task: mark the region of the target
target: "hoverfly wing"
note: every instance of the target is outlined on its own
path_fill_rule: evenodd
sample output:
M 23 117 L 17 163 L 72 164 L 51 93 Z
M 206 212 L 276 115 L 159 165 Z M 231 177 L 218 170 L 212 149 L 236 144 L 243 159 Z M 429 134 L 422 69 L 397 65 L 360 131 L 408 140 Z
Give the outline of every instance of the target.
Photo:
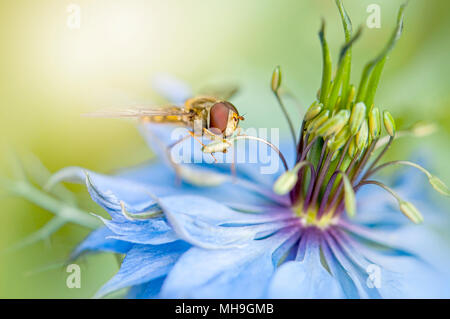
M 92 117 L 113 118 L 138 118 L 150 116 L 181 116 L 189 114 L 189 113 L 181 108 L 173 106 L 175 107 L 151 108 L 135 108 L 115 109 L 111 109 L 101 110 L 84 114 L 84 116 Z
M 232 98 L 239 91 L 239 87 L 237 85 L 231 84 L 227 84 L 229 85 L 222 85 L 218 86 L 214 85 L 215 86 L 209 85 L 211 86 L 204 87 L 200 90 L 199 90 L 202 95 L 209 96 L 213 96 L 223 100 L 228 100 Z

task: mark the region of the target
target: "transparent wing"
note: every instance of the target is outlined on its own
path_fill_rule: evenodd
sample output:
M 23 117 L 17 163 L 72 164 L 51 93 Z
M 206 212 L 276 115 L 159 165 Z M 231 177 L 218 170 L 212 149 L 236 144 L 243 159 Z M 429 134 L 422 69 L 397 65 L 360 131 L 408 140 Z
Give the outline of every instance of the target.
M 148 116 L 180 116 L 185 115 L 190 113 L 182 108 L 176 107 L 154 108 L 137 108 L 111 109 L 101 110 L 85 114 L 83 115 L 90 117 L 118 118 L 138 118 Z
M 234 84 L 222 84 L 220 85 L 210 85 L 202 88 L 199 92 L 201 95 L 212 96 L 225 100 L 228 100 L 234 96 L 239 90 L 239 86 L 238 86 Z

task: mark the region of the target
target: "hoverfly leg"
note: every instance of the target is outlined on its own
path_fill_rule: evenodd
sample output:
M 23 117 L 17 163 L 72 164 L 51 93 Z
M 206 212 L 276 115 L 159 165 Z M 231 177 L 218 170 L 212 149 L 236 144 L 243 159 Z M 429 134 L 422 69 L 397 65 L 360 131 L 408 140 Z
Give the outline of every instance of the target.
M 203 146 L 201 147 L 205 147 L 205 144 L 195 136 L 195 133 L 189 130 L 190 131 L 188 131 L 192 138 L 193 138 Z M 211 153 L 212 158 L 214 159 L 215 163 L 217 163 L 217 160 L 213 154 Z
M 172 148 L 190 138 L 192 137 L 189 135 L 187 135 L 185 136 L 173 143 L 168 146 L 167 147 L 167 156 L 169 161 L 173 167 L 175 172 L 176 177 L 175 184 L 176 186 L 180 186 L 182 181 L 182 179 L 179 173 L 179 164 L 175 162 L 172 158 L 172 156 L 171 152 Z
M 232 155 L 232 161 L 230 169 L 231 170 L 232 178 L 232 182 L 235 183 L 237 182 L 237 178 L 236 163 L 236 153 L 234 149 L 231 149 Z
M 204 135 L 208 137 L 209 139 L 213 141 L 217 141 L 221 139 L 221 135 L 217 135 L 215 134 L 211 131 L 206 128 L 203 128 Z

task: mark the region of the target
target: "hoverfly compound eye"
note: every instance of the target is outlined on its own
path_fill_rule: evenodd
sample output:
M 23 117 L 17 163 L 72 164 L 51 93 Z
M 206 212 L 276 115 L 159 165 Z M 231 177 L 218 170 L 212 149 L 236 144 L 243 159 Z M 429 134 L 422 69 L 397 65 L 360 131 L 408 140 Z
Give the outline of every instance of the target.
M 224 133 L 226 129 L 228 124 L 230 111 L 234 113 L 239 117 L 237 110 L 231 103 L 225 101 L 221 102 L 218 102 L 213 105 L 210 111 L 210 128 L 214 131 L 218 130 L 222 133 Z

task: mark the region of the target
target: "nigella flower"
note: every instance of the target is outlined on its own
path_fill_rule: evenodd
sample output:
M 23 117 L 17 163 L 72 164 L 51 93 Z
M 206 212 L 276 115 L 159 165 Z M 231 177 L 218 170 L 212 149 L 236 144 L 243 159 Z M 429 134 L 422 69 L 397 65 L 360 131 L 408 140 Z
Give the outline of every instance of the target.
M 388 111 L 381 112 L 374 104 L 374 96 L 386 57 L 400 36 L 403 24 L 403 6 L 399 13 L 396 29 L 385 49 L 365 67 L 358 88 L 350 84 L 351 49 L 361 31 L 352 35 L 351 24 L 341 2 L 337 1 L 344 26 L 346 42 L 341 51 L 335 76 L 331 76 L 331 61 L 323 25 L 319 34 L 322 45 L 324 65 L 322 83 L 317 99 L 307 111 L 301 124 L 299 136 L 293 131 L 294 124 L 289 120 L 295 146 L 282 144 L 278 153 L 287 169 L 283 174 L 260 175 L 256 164 L 237 164 L 234 177 L 230 165 L 222 163 L 173 164 L 165 151 L 170 142 L 171 126 L 142 123 L 142 132 L 162 161 L 127 170 L 111 177 L 74 167 L 64 169 L 53 176 L 49 185 L 65 180 L 85 181 L 92 199 L 108 212 L 112 219 L 100 218 L 105 225 L 92 232 L 73 254 L 73 259 L 88 251 L 110 251 L 125 255 L 119 272 L 99 290 L 96 296 L 101 297 L 120 289 L 129 288 L 128 298 L 371 298 L 449 297 L 449 249 L 428 226 L 416 226 L 426 220 L 430 225 L 443 226 L 438 212 L 443 209 L 433 202 L 423 188 L 426 180 L 439 192 L 449 196 L 449 191 L 443 182 L 419 165 L 408 161 L 397 161 L 378 164 L 397 136 L 395 122 Z M 390 179 L 391 187 L 375 179 L 374 174 L 383 169 L 397 164 L 411 166 L 404 174 Z M 270 86 L 284 111 L 280 92 L 281 71 L 276 67 Z M 186 86 L 171 83 L 171 89 L 163 92 L 176 97 L 175 104 L 186 98 Z M 416 127 L 410 132 L 418 134 L 423 128 Z M 383 126 L 388 135 L 382 137 Z

